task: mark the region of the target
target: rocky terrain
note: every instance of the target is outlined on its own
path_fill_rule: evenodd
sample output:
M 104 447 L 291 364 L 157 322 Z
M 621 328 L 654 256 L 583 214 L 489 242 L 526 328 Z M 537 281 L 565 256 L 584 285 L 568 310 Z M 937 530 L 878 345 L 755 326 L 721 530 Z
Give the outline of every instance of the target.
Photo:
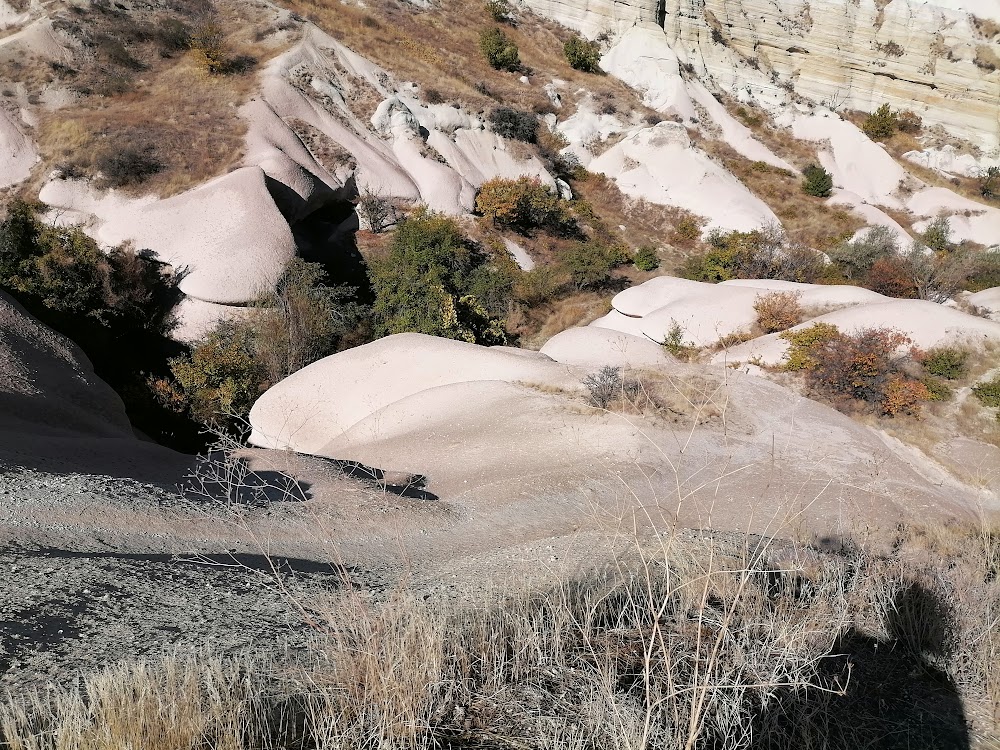
M 1000 501 L 1000 170 L 1000 12 L 987 0 L 637 1 L 413 2 L 31 2 L 0 0 L 0 392 L 0 684 L 11 692 L 71 685 L 116 663 L 264 655 L 284 681 L 292 664 L 383 647 L 412 657 L 451 635 L 489 630 L 461 618 L 510 598 L 534 633 L 573 619 L 600 652 L 577 661 L 541 658 L 498 688 L 466 674 L 404 731 L 391 720 L 379 747 L 433 722 L 435 744 L 521 748 L 526 719 L 488 730 L 498 704 L 531 705 L 530 716 L 560 717 L 558 748 L 635 713 L 636 643 L 612 640 L 670 623 L 665 672 L 704 662 L 715 680 L 731 658 L 756 693 L 706 709 L 705 731 L 685 698 L 692 720 L 692 747 L 810 714 L 787 690 L 839 695 L 844 716 L 858 717 L 857 747 L 870 727 L 915 727 L 892 686 L 919 672 L 914 702 L 928 705 L 928 742 L 937 747 L 990 747 L 997 734 L 996 533 Z M 337 666 L 308 676 L 317 690 L 288 699 L 323 714 L 354 686 L 390 684 L 394 676 L 344 677 Z M 586 689 L 590 708 L 623 700 L 616 719 L 574 724 L 562 700 L 609 653 L 615 657 Z M 603 603 L 604 570 L 637 620 L 617 628 L 572 607 L 577 588 Z M 299 707 L 287 724 L 302 734 L 280 747 L 342 747 Z M 489 63 L 489 30 L 521 48 L 517 66 Z M 629 599 L 662 574 L 669 583 L 655 613 Z M 570 609 L 538 618 L 522 591 L 543 592 Z M 34 725 L 0 701 L 0 739 Z M 170 415 L 158 443 L 136 427 L 136 416 Z M 336 719 L 366 737 L 375 731 L 343 707 Z M 749 655 L 764 641 L 775 655 L 772 674 Z M 448 682 L 415 669 L 416 692 Z M 905 614 L 929 627 L 919 636 L 896 627 Z M 864 691 L 841 689 L 855 659 Z M 574 43 L 594 57 L 591 66 L 570 64 Z M 951 650 L 931 645 L 939 628 L 952 634 Z M 199 427 L 202 456 L 182 453 Z M 200 729 L 195 747 L 225 742 Z M 361 704 L 395 707 L 387 692 Z

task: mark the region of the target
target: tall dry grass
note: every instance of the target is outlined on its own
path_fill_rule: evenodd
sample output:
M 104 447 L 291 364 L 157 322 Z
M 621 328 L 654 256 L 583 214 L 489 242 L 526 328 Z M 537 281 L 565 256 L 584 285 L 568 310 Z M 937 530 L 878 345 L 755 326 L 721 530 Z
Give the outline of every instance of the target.
M 437 603 L 401 590 L 380 603 L 350 593 L 329 604 L 310 652 L 297 658 L 178 659 L 110 667 L 67 689 L 7 697 L 0 706 L 0 733 L 11 750 L 266 748 L 371 748 L 399 750 L 436 747 L 549 748 L 667 748 L 860 747 L 895 734 L 936 747 L 940 737 L 962 736 L 962 699 L 982 724 L 1000 705 L 1000 581 L 1000 535 L 996 526 L 901 527 L 895 533 L 842 544 L 834 552 L 747 536 L 684 532 L 633 539 L 631 550 L 594 569 L 540 590 L 506 590 L 475 606 Z M 934 705 L 917 707 L 934 719 L 908 728 L 905 703 L 871 685 L 872 670 L 921 684 Z M 940 675 L 941 683 L 923 681 L 919 670 Z

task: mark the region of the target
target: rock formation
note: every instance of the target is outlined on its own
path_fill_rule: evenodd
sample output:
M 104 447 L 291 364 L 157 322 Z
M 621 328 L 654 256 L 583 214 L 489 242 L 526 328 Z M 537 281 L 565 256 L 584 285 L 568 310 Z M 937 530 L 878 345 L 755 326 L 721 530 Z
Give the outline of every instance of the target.
M 915 0 L 794 0 L 780 3 L 761 0 L 525 0 L 531 9 L 594 36 L 608 30 L 620 32 L 633 25 L 660 26 L 676 57 L 699 77 L 712 80 L 717 88 L 739 98 L 775 107 L 800 98 L 835 108 L 871 110 L 883 103 L 917 112 L 927 125 L 939 125 L 991 152 L 1000 146 L 1000 8 L 987 0 L 919 2 Z

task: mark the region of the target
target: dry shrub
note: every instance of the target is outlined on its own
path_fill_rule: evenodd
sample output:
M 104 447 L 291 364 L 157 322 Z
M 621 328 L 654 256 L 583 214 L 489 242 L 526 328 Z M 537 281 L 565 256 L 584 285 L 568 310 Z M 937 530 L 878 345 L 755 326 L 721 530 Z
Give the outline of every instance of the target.
M 845 398 L 869 404 L 882 415 L 919 414 L 922 403 L 931 399 L 931 394 L 923 383 L 909 376 L 907 366 L 912 362 L 910 352 L 899 353 L 913 342 L 899 330 L 884 328 L 867 328 L 852 334 L 838 333 L 815 346 L 811 353 L 815 363 L 806 372 L 806 380 L 812 388 L 836 400 Z
M 756 296 L 753 307 L 757 315 L 757 326 L 766 334 L 784 331 L 798 324 L 802 321 L 804 313 L 800 302 L 802 293 L 776 291 Z

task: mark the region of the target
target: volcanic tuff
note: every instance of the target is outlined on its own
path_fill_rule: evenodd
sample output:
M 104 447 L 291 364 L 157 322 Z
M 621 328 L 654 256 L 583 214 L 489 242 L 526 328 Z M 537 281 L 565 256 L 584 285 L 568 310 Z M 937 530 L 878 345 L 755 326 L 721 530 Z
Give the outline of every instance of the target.
M 870 111 L 883 103 L 917 112 L 927 125 L 940 125 L 990 151 L 1000 144 L 1000 6 L 987 0 L 938 0 L 932 4 L 911 0 L 627 0 L 525 0 L 529 8 L 592 36 L 637 25 L 661 27 L 672 52 L 699 77 L 710 76 L 718 87 L 742 99 L 773 107 L 801 98 L 837 109 L 844 107 Z

